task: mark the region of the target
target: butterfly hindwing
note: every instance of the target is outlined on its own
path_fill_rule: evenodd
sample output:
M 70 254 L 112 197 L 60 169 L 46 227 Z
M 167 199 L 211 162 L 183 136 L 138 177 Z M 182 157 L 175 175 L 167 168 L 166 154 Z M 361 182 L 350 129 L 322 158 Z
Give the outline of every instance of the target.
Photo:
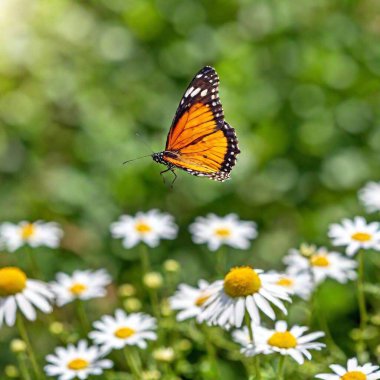
M 219 80 L 217 73 L 213 68 L 206 66 L 197 73 L 186 90 L 181 100 L 168 135 L 165 150 L 162 154 L 163 161 L 170 167 L 177 167 L 184 170 L 193 175 L 208 177 L 215 180 L 223 181 L 229 178 L 230 172 L 236 161 L 236 155 L 240 152 L 234 129 L 225 121 L 218 90 Z

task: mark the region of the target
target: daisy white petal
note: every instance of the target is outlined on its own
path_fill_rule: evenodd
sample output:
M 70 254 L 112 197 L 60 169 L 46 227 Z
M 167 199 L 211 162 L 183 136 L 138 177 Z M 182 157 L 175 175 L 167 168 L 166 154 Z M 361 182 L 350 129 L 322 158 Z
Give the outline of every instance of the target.
M 154 209 L 145 213 L 139 212 L 134 216 L 125 215 L 121 216 L 117 222 L 112 223 L 110 228 L 112 236 L 115 238 L 121 238 L 123 246 L 128 249 L 133 247 L 140 242 L 142 242 L 151 247 L 155 247 L 158 246 L 161 239 L 176 239 L 178 228 L 174 222 L 174 218 L 170 215 L 166 213 L 162 213 Z
M 357 216 L 353 220 L 343 219 L 340 224 L 332 224 L 329 228 L 328 235 L 331 239 L 334 246 L 345 246 L 347 255 L 352 256 L 360 249 L 368 250 L 369 249 L 380 250 L 380 224 L 376 222 L 367 223 L 365 219 Z
M 248 249 L 250 245 L 251 240 L 257 237 L 257 232 L 256 223 L 249 221 L 241 221 L 236 214 L 230 214 L 224 217 L 219 217 L 214 214 L 209 214 L 205 217 L 197 217 L 194 223 L 190 225 L 189 229 L 192 234 L 193 241 L 197 244 L 201 244 L 206 243 L 211 251 L 216 251 L 221 245 L 227 245 L 239 249 Z
M 100 321 L 95 322 L 93 326 L 97 329 L 89 333 L 89 336 L 96 344 L 101 346 L 101 352 L 108 352 L 114 349 L 120 349 L 128 345 L 136 345 L 141 348 L 146 348 L 146 340 L 154 340 L 158 337 L 155 332 L 156 328 L 156 320 L 148 315 L 143 313 L 133 313 L 129 315 L 119 308 L 115 313 L 115 317 L 111 316 L 103 316 Z
M 23 315 L 29 320 L 36 320 L 36 312 L 35 308 L 39 309 L 47 314 L 52 311 L 51 303 L 53 298 L 53 294 L 49 289 L 48 285 L 43 283 L 42 281 L 38 281 L 39 286 L 37 290 L 34 285 L 36 281 L 28 279 L 25 273 L 17 267 L 5 267 L 0 269 L 0 328 L 4 321 L 7 325 L 12 326 L 15 324 L 17 310 L 20 310 Z
M 272 309 L 271 302 L 285 310 L 281 299 L 291 300 L 286 294 L 286 290 L 274 284 L 278 277 L 271 276 L 268 278 L 259 270 L 255 270 L 251 267 L 244 266 L 232 268 L 227 274 L 223 281 L 219 280 L 211 284 L 208 289 L 213 293 L 202 306 L 202 309 L 197 318 L 198 322 L 206 322 L 210 324 L 215 324 L 224 327 L 231 326 L 240 327 L 246 310 L 251 318 L 257 325 L 260 321 L 259 310 L 271 318 L 275 318 L 274 310 Z

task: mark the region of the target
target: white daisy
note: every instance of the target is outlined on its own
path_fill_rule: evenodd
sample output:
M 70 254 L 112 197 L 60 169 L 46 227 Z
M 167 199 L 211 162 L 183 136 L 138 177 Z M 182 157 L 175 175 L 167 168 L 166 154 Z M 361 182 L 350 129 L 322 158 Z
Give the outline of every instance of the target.
M 360 200 L 363 204 L 368 212 L 373 212 L 380 211 L 380 182 L 368 182 L 359 192 L 359 198 Z
M 46 246 L 52 248 L 57 248 L 64 233 L 57 223 L 53 222 L 36 221 L 32 223 L 24 221 L 19 222 L 21 223 L 15 224 L 7 222 L 0 225 L 0 245 L 9 251 L 12 252 L 26 244 L 32 247 Z
M 25 273 L 20 269 L 16 267 L 4 267 L 0 269 L 0 328 L 4 322 L 9 326 L 14 326 L 18 308 L 28 320 L 36 320 L 36 308 L 45 313 L 50 313 L 52 309 L 51 303 L 54 297 L 53 293 L 49 289 L 47 284 L 41 281 L 28 279 Z
M 267 354 L 278 353 L 282 355 L 289 355 L 299 364 L 304 364 L 304 357 L 311 361 L 311 355 L 309 350 L 321 350 L 325 345 L 325 344 L 313 341 L 324 336 L 324 333 L 319 331 L 304 335 L 303 334 L 309 329 L 306 327 L 295 325 L 289 331 L 286 321 L 277 321 L 274 330 L 264 328 L 260 326 L 256 327 L 254 334 L 255 344 L 250 343 L 242 348 L 241 351 L 245 356 L 253 356 L 259 354 Z
M 316 375 L 316 378 L 327 380 L 375 380 L 380 379 L 380 373 L 378 365 L 372 365 L 371 363 L 367 363 L 363 365 L 359 365 L 357 358 L 350 358 L 347 363 L 347 369 L 340 365 L 334 364 L 330 366 L 331 370 L 336 374 L 320 374 Z
M 284 273 L 277 273 L 280 277 L 276 284 L 284 287 L 288 289 L 292 294 L 297 296 L 305 300 L 309 300 L 310 296 L 314 289 L 314 285 L 313 280 L 309 272 L 299 272 L 293 273 L 288 270 Z
M 51 288 L 56 296 L 56 302 L 58 306 L 62 306 L 76 299 L 87 300 L 94 298 L 104 297 L 106 294 L 106 286 L 111 283 L 111 278 L 107 272 L 103 269 L 94 271 L 88 270 L 83 271 L 77 270 L 70 276 L 64 273 L 58 273 L 56 276 L 56 281 L 51 283 Z
M 202 307 L 202 310 L 198 317 L 199 322 L 205 321 L 211 324 L 215 324 L 224 327 L 231 326 L 240 327 L 242 323 L 244 316 L 247 310 L 250 317 L 255 324 L 260 324 L 260 311 L 273 320 L 275 319 L 275 313 L 270 303 L 276 306 L 285 314 L 288 314 L 282 300 L 291 301 L 288 295 L 289 291 L 285 288 L 276 284 L 280 277 L 276 274 L 266 274 L 261 270 L 256 269 L 246 266 L 232 268 L 223 280 L 219 280 L 210 285 L 209 289 L 212 294 Z
M 192 234 L 193 241 L 197 244 L 207 243 L 210 250 L 215 251 L 223 244 L 239 249 L 248 249 L 250 245 L 250 240 L 251 240 L 257 237 L 257 232 L 256 223 L 249 221 L 241 221 L 236 214 L 229 214 L 224 217 L 220 217 L 214 214 L 209 214 L 205 217 L 197 217 L 194 223 L 190 225 L 189 229 Z
M 359 249 L 371 249 L 380 250 L 380 223 L 376 222 L 367 223 L 363 217 L 356 216 L 354 220 L 344 219 L 342 220 L 341 224 L 334 224 L 330 225 L 328 235 L 332 240 L 332 244 L 336 246 L 346 246 L 346 255 L 353 256 Z
M 301 254 L 299 250 L 295 249 L 291 249 L 288 255 L 284 257 L 283 261 L 288 267 L 286 272 L 295 275 L 302 273 L 310 273 L 313 275 L 315 283 L 318 284 L 322 282 L 327 278 L 331 278 L 341 283 L 345 283 L 349 280 L 354 280 L 357 276 L 355 269 L 357 265 L 356 261 L 345 257 L 341 254 L 336 252 L 329 252 L 323 247 L 310 251 L 310 255 L 306 257 Z
M 156 319 L 144 313 L 133 313 L 128 315 L 123 310 L 119 309 L 115 313 L 115 317 L 107 315 L 102 317 L 101 320 L 92 323 L 96 330 L 90 332 L 89 336 L 96 344 L 101 346 L 102 352 L 109 352 L 114 349 L 120 349 L 128 345 L 137 346 L 143 350 L 147 347 L 147 340 L 154 340 L 158 337 L 155 332 L 156 328 Z
M 182 321 L 191 318 L 197 317 L 201 311 L 202 305 L 208 300 L 211 295 L 211 291 L 208 289 L 210 285 L 207 281 L 203 280 L 198 280 L 198 287 L 193 287 L 186 284 L 180 284 L 177 291 L 170 299 L 170 306 L 172 310 L 181 310 L 177 315 L 177 320 Z
M 44 370 L 48 376 L 54 377 L 58 377 L 58 380 L 70 380 L 75 378 L 86 379 L 92 375 L 101 375 L 104 369 L 112 368 L 113 364 L 112 361 L 107 359 L 103 359 L 102 354 L 99 348 L 95 346 L 88 346 L 87 342 L 83 340 L 79 341 L 77 346 L 69 344 L 67 348 L 60 347 L 56 348 L 54 354 L 47 355 L 46 360 L 49 364 L 45 366 Z
M 170 215 L 166 213 L 160 213 L 158 210 L 154 209 L 144 213 L 139 211 L 135 216 L 125 215 L 121 216 L 117 222 L 112 223 L 110 229 L 113 237 L 123 239 L 122 243 L 125 248 L 132 248 L 140 242 L 143 242 L 151 247 L 155 247 L 159 245 L 160 239 L 176 239 L 178 228 L 174 222 L 174 218 Z

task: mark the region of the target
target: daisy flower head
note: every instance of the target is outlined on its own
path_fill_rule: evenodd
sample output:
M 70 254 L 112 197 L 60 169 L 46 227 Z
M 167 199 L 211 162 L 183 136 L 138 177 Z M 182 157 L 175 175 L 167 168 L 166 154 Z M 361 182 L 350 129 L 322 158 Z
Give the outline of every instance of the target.
M 106 296 L 106 286 L 111 283 L 111 278 L 107 272 L 103 269 L 94 271 L 88 270 L 83 271 L 79 270 L 74 271 L 71 276 L 61 272 L 56 275 L 56 281 L 51 283 L 51 288 L 56 297 L 56 302 L 58 306 L 62 306 L 76 299 L 85 300 L 102 297 Z
M 358 364 L 358 360 L 355 358 L 350 358 L 347 363 L 347 368 L 337 364 L 329 365 L 334 374 L 320 374 L 316 375 L 316 378 L 326 380 L 375 380 L 380 379 L 380 373 L 379 366 L 368 363 L 361 365 Z
M 15 251 L 24 245 L 28 245 L 32 247 L 46 246 L 50 248 L 57 248 L 64 233 L 57 223 L 40 221 L 32 222 L 22 221 L 17 224 L 10 223 L 8 222 L 0 224 L 0 245 L 11 252 Z
M 192 234 L 193 241 L 197 244 L 201 244 L 206 243 L 211 251 L 217 250 L 220 246 L 225 245 L 244 250 L 249 248 L 251 240 L 257 237 L 257 230 L 256 223 L 249 221 L 241 221 L 236 214 L 229 214 L 224 217 L 220 217 L 214 214 L 209 214 L 205 217 L 197 217 L 194 223 L 190 225 L 189 229 Z
M 112 361 L 107 359 L 103 359 L 102 354 L 99 348 L 95 346 L 88 346 L 87 342 L 81 339 L 76 346 L 69 344 L 67 348 L 60 347 L 56 348 L 54 354 L 51 354 L 46 357 L 47 364 L 44 368 L 46 375 L 53 377 L 58 377 L 58 380 L 70 380 L 76 378 L 83 380 L 92 375 L 101 375 L 104 369 L 112 368 L 113 364 Z
M 52 303 L 54 296 L 47 284 L 41 281 L 29 279 L 25 273 L 20 269 L 16 267 L 4 267 L 0 269 L 0 328 L 4 323 L 11 327 L 15 324 L 17 309 L 29 320 L 34 321 L 36 318 L 36 308 L 45 313 L 50 313 L 52 310 Z
M 306 273 L 311 273 L 316 286 L 328 278 L 331 278 L 341 283 L 345 283 L 350 280 L 354 280 L 357 276 L 356 271 L 357 264 L 355 260 L 344 257 L 342 254 L 335 252 L 329 252 L 326 248 L 322 247 L 318 248 L 314 247 L 312 250 L 311 248 L 306 256 L 303 251 L 304 250 L 291 249 L 288 255 L 284 257 L 283 261 L 286 266 L 287 264 L 287 273 L 295 276 Z
M 314 284 L 311 276 L 309 272 L 298 272 L 293 273 L 288 270 L 284 273 L 276 273 L 279 275 L 279 279 L 276 284 L 284 287 L 288 289 L 291 294 L 299 297 L 304 300 L 308 300 L 314 289 Z
M 359 199 L 362 203 L 367 211 L 367 212 L 371 213 L 373 212 L 380 211 L 380 182 L 372 182 L 374 181 L 367 183 L 359 192 Z
M 178 321 L 182 321 L 191 318 L 197 317 L 200 313 L 202 309 L 203 304 L 209 299 L 212 293 L 209 289 L 210 284 L 204 280 L 198 280 L 198 287 L 193 287 L 186 284 L 180 284 L 175 294 L 169 299 L 170 303 L 171 310 L 178 310 L 179 312 L 176 317 Z
M 103 316 L 100 320 L 93 323 L 93 325 L 96 330 L 90 332 L 89 336 L 96 344 L 101 346 L 102 352 L 107 353 L 114 349 L 120 349 L 128 345 L 137 346 L 142 349 L 146 349 L 148 340 L 156 340 L 157 336 L 155 332 L 156 328 L 156 319 L 144 313 L 131 313 L 129 315 L 120 309 L 116 309 L 115 316 Z
M 289 291 L 285 288 L 276 284 L 279 279 L 278 274 L 265 274 L 262 270 L 250 268 L 249 266 L 233 267 L 222 280 L 218 280 L 211 284 L 209 288 L 211 295 L 202 307 L 202 310 L 198 317 L 199 322 L 205 322 L 223 327 L 227 327 L 231 326 L 240 327 L 247 311 L 252 321 L 256 324 L 260 324 L 260 311 L 273 320 L 275 319 L 275 313 L 271 305 L 271 303 L 281 310 L 284 314 L 288 313 L 282 301 L 286 301 L 290 302 Z
M 336 246 L 346 246 L 346 255 L 353 256 L 359 249 L 369 249 L 380 250 L 380 223 L 376 222 L 367 223 L 363 217 L 356 216 L 353 220 L 343 219 L 339 225 L 337 223 L 330 225 L 328 235 L 332 241 L 332 244 Z
M 168 239 L 172 240 L 176 238 L 178 230 L 177 226 L 174 222 L 174 217 L 166 213 L 162 213 L 158 210 L 154 209 L 145 213 L 139 212 L 134 216 L 126 215 L 122 215 L 117 222 L 112 223 L 110 229 L 113 237 L 123 239 L 122 243 L 125 248 L 131 248 L 141 242 L 142 242 L 151 247 L 157 247 L 161 239 Z
M 310 361 L 312 357 L 309 350 L 321 350 L 326 344 L 314 341 L 324 336 L 324 332 L 319 331 L 303 335 L 309 329 L 306 327 L 296 325 L 289 329 L 285 321 L 277 321 L 274 330 L 258 326 L 255 331 L 255 344 L 249 344 L 241 349 L 242 353 L 247 356 L 253 356 L 259 354 L 267 354 L 278 353 L 282 355 L 289 355 L 300 365 L 304 363 L 304 356 Z

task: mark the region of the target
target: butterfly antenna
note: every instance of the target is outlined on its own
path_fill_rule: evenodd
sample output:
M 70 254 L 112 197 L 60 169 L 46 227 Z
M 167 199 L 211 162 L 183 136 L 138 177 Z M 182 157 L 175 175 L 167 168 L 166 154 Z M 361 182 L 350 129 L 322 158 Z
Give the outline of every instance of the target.
M 140 157 L 128 160 L 122 163 L 125 164 L 126 164 L 130 162 L 138 160 L 144 158 L 153 156 L 150 154 L 149 155 L 145 155 Z
M 137 132 L 136 131 L 136 135 L 139 139 L 140 137 L 141 142 L 153 152 L 151 153 L 155 153 L 154 151 L 148 143 L 146 137 L 145 137 L 141 135 Z

